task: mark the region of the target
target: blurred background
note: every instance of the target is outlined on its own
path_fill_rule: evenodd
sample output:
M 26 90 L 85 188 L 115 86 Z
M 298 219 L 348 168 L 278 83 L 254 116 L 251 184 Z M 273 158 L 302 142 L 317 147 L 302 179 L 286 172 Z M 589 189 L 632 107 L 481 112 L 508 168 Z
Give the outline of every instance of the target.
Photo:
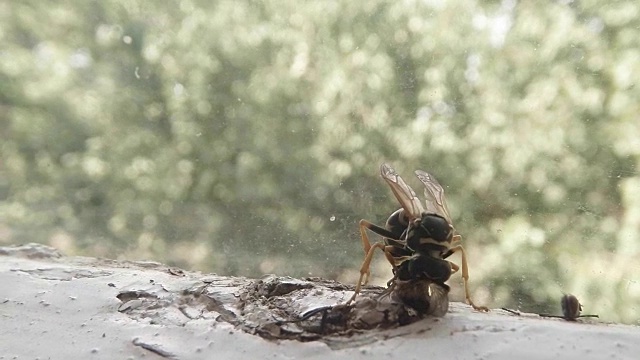
M 363 255 L 357 223 L 362 218 L 381 224 L 399 205 L 379 175 L 380 163 L 389 162 L 422 195 L 413 169 L 431 171 L 445 187 L 453 218 L 469 256 L 471 289 L 477 304 L 560 314 L 560 298 L 565 292 L 577 295 L 588 313 L 598 313 L 604 320 L 640 324 L 640 276 L 640 118 L 640 2 L 558 1 L 539 2 L 495 1 L 317 1 L 59 1 L 11 0 L 0 2 L 0 245 L 36 242 L 52 245 L 68 255 L 155 260 L 192 270 L 256 277 L 269 273 L 299 277 L 318 276 L 355 283 Z M 382 285 L 391 277 L 391 268 L 380 253 L 372 270 L 374 283 Z M 451 276 L 452 300 L 463 300 L 460 275 Z

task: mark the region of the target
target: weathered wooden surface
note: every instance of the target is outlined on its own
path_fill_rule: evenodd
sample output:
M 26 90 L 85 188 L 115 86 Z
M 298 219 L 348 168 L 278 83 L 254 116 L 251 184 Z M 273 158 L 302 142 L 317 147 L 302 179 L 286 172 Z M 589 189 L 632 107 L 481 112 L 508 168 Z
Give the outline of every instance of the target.
M 297 321 L 306 311 L 344 302 L 351 294 L 352 287 L 322 279 L 295 279 L 270 275 L 258 280 L 188 272 L 151 262 L 128 262 L 76 257 L 63 257 L 50 247 L 31 245 L 0 248 L 0 359 L 70 359 L 157 358 L 190 359 L 305 358 L 322 357 L 358 359 L 399 358 L 403 359 L 434 358 L 517 358 L 528 359 L 558 357 L 573 359 L 633 359 L 640 353 L 640 331 L 637 327 L 600 323 L 591 319 L 571 322 L 555 319 L 543 319 L 527 313 L 519 317 L 497 309 L 487 314 L 473 311 L 466 304 L 452 303 L 449 312 L 443 318 L 421 317 L 387 297 L 378 302 L 379 288 L 367 288 L 354 307 L 332 309 L 328 314 L 321 311 L 303 321 Z

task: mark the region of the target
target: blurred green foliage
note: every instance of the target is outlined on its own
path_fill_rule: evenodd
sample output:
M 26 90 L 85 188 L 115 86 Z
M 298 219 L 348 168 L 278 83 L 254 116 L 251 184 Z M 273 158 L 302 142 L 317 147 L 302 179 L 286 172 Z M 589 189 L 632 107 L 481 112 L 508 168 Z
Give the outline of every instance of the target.
M 587 310 L 606 319 L 637 323 L 640 312 L 640 269 L 636 263 L 640 250 L 640 119 L 640 3 L 593 1 L 520 2 L 428 1 L 311 2 L 283 1 L 56 1 L 11 0 L 0 3 L 0 243 L 44 242 L 69 253 L 134 259 L 151 258 L 192 269 L 253 276 L 268 272 L 301 276 L 322 276 L 353 281 L 362 257 L 357 222 L 362 217 L 381 224 L 398 205 L 378 175 L 379 163 L 390 162 L 414 187 L 413 169 L 432 171 L 447 188 L 449 205 L 470 256 L 471 285 L 478 303 L 557 313 L 562 292 L 576 293 Z M 374 273 L 383 284 L 391 274 L 381 255 Z M 460 300 L 459 275 L 451 278 Z

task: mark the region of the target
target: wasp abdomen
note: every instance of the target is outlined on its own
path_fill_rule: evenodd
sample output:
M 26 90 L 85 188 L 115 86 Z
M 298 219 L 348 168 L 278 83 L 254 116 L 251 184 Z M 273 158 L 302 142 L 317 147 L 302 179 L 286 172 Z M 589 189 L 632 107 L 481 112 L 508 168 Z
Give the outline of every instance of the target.
M 404 210 L 405 209 L 399 209 L 392 213 L 389 217 L 385 225 L 385 228 L 394 234 L 396 239 L 401 239 L 405 233 L 409 225 L 409 220 Z

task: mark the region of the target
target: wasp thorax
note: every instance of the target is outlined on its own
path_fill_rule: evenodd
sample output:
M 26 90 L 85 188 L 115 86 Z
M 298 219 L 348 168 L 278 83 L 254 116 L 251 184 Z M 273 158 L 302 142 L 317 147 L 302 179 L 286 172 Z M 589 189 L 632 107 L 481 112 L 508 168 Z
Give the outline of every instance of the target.
M 429 238 L 434 240 L 437 242 L 449 242 L 452 236 L 452 227 L 445 219 L 437 215 L 424 215 L 415 228 L 415 235 L 420 238 Z

